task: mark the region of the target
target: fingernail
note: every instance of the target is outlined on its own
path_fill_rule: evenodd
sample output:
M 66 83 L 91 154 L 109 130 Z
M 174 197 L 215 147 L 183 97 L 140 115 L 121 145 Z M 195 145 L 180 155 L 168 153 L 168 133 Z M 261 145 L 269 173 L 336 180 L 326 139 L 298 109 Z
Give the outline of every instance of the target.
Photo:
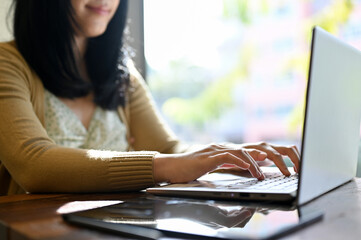
M 265 179 L 265 175 L 262 173 L 261 172 L 259 179 L 261 180 Z
M 262 172 L 261 171 L 257 171 L 257 177 L 255 178 L 260 179 L 264 178 L 264 176 Z

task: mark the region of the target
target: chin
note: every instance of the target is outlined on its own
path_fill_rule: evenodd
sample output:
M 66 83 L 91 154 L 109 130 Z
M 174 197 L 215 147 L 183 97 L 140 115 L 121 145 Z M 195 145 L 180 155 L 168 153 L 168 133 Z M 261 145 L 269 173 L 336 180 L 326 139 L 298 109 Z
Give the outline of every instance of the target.
M 100 36 L 104 34 L 104 32 L 101 32 L 97 33 L 93 33 L 85 34 L 86 38 L 95 38 Z
M 84 29 L 83 31 L 83 35 L 86 37 L 90 38 L 97 37 L 105 33 L 106 29 L 107 29 L 106 26 L 92 26 L 94 27 L 89 27 Z
M 89 34 L 86 36 L 89 38 L 93 38 L 98 37 L 104 34 L 105 31 L 102 31 L 104 32 Z

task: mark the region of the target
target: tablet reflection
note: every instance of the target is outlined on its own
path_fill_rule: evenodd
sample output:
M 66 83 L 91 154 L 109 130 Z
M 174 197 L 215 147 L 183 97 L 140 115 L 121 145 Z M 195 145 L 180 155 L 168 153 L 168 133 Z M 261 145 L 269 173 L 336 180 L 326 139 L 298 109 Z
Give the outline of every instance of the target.
M 235 228 L 243 229 L 257 212 L 257 219 L 262 215 L 267 215 L 274 209 L 259 207 L 243 206 L 236 202 L 227 202 L 204 200 L 197 200 L 181 199 L 158 197 L 147 198 L 128 200 L 122 203 L 81 213 L 85 217 L 89 217 L 99 219 L 111 223 L 128 224 L 164 230 L 184 232 L 195 234 L 199 234 L 211 236 L 215 236 L 218 230 L 222 230 L 226 229 Z M 294 217 L 297 222 L 297 213 Z M 290 220 L 288 216 L 287 223 Z M 253 227 L 257 225 L 257 222 Z

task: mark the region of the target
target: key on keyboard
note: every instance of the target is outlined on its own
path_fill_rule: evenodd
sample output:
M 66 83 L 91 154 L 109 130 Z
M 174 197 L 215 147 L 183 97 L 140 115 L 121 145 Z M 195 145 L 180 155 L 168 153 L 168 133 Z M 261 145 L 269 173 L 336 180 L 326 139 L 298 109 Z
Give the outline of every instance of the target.
M 298 181 L 298 175 L 294 174 L 288 177 L 283 175 L 280 173 L 265 173 L 265 179 L 261 181 L 260 181 L 256 179 L 251 179 L 247 181 L 242 181 L 225 186 L 226 188 L 231 189 L 251 188 L 257 190 L 272 189 L 283 190 L 287 190 L 291 188 L 297 187 Z

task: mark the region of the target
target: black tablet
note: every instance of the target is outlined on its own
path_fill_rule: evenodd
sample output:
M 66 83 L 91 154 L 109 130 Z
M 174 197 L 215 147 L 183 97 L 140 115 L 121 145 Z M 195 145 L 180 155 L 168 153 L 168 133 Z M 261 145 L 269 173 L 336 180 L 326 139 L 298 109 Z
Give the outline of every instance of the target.
M 303 211 L 302 209 L 293 207 L 266 206 L 255 204 L 242 204 L 237 202 L 223 201 L 198 200 L 179 198 L 153 197 L 147 197 L 127 200 L 121 203 L 105 207 L 62 215 L 64 219 L 71 223 L 112 232 L 124 236 L 133 236 L 151 239 L 159 239 L 163 237 L 180 237 L 186 239 L 214 238 L 225 239 L 268 239 L 277 238 L 322 219 L 322 214 L 313 211 Z

